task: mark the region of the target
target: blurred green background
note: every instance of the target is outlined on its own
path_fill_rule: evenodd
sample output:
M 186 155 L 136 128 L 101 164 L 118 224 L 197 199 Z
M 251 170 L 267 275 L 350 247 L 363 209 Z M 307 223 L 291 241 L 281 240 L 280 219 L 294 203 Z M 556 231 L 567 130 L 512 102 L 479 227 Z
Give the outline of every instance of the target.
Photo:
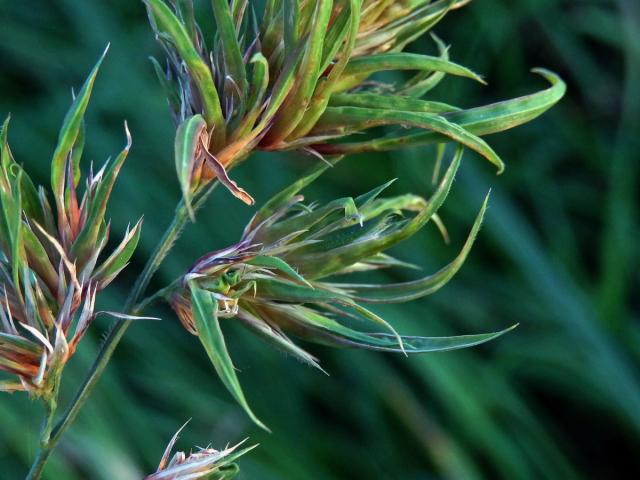
M 167 307 L 152 312 L 166 320 L 132 326 L 103 379 L 45 471 L 48 479 L 137 479 L 154 470 L 170 437 L 189 417 L 193 419 L 177 445 L 184 450 L 211 442 L 216 447 L 248 437 L 261 446 L 240 461 L 243 479 L 505 479 L 640 478 L 640 380 L 638 173 L 640 136 L 640 3 L 636 1 L 478 0 L 448 16 L 434 29 L 452 47 L 451 58 L 487 76 L 489 87 L 458 79 L 445 80 L 433 94 L 437 99 L 468 107 L 544 88 L 544 84 L 528 70 L 540 65 L 561 73 L 570 88 L 562 103 L 533 123 L 488 139 L 508 164 L 500 178 L 484 160 L 469 154 L 442 214 L 453 239 L 447 247 L 431 226 L 396 252 L 400 257 L 436 271 L 456 254 L 488 188 L 494 190 L 485 225 L 465 266 L 449 285 L 434 295 L 410 304 L 379 309 L 404 334 L 433 335 L 492 331 L 520 322 L 520 328 L 497 341 L 473 350 L 412 357 L 311 347 L 331 376 L 327 377 L 281 355 L 230 322 L 224 326 L 249 402 L 274 431 L 270 436 L 256 429 L 223 389 L 196 339 L 185 333 Z M 173 125 L 147 56 L 160 53 L 149 29 L 141 2 L 128 0 L 35 0 L 18 2 L 0 1 L 0 114 L 12 113 L 10 140 L 15 157 L 42 183 L 48 183 L 49 161 L 73 86 L 78 87 L 108 41 L 112 47 L 99 76 L 87 118 L 88 145 L 85 158 L 101 163 L 124 144 L 123 120 L 128 119 L 135 144 L 111 202 L 113 240 L 144 213 L 143 239 L 127 272 L 101 296 L 104 307 L 117 309 L 169 219 L 179 195 L 172 159 Z M 396 176 L 393 192 L 430 193 L 434 149 L 422 148 L 384 155 L 354 157 L 328 172 L 306 193 L 309 200 L 359 194 Z M 153 290 L 165 285 L 201 254 L 236 240 L 252 211 L 219 188 L 153 281 Z M 22 478 L 35 452 L 41 408 L 21 394 L 0 396 L 0 479 Z M 261 201 L 277 191 L 315 160 L 298 155 L 257 154 L 233 172 L 237 180 Z M 68 401 L 95 354 L 109 319 L 101 317 L 71 362 L 64 380 L 63 402 Z M 411 47 L 422 52 L 434 50 L 427 38 Z

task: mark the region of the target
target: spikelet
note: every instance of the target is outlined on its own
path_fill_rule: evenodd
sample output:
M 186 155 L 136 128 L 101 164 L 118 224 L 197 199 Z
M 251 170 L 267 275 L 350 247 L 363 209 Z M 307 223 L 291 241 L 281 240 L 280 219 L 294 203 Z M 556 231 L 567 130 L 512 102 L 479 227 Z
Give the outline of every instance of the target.
M 425 97 L 447 74 L 485 83 L 479 75 L 449 59 L 448 47 L 433 34 L 438 54 L 434 56 L 403 52 L 404 47 L 431 30 L 450 11 L 465 5 L 469 1 L 307 0 L 268 0 L 262 13 L 255 12 L 253 1 L 212 0 L 215 35 L 206 39 L 195 18 L 192 0 L 168 3 L 163 0 L 145 0 L 154 32 L 167 53 L 166 64 L 153 61 L 178 128 L 176 140 L 176 167 L 185 202 L 190 205 L 193 196 L 215 177 L 245 203 L 253 204 L 252 196 L 229 178 L 227 171 L 255 150 L 297 150 L 318 156 L 389 150 L 425 144 L 455 142 L 480 154 L 502 171 L 505 165 L 497 153 L 480 137 L 531 121 L 556 103 L 564 95 L 565 85 L 557 75 L 542 69 L 534 70 L 552 84 L 549 88 L 527 96 L 480 107 L 463 109 Z M 416 73 L 404 82 L 388 82 L 376 74 L 391 71 L 412 71 Z M 390 128 L 387 135 L 373 138 L 360 134 L 380 125 Z
M 435 292 L 448 282 L 464 263 L 480 228 L 487 204 L 488 196 L 478 214 L 465 243 L 457 257 L 436 273 L 411 281 L 392 284 L 362 284 L 345 281 L 328 281 L 327 277 L 342 279 L 354 272 L 364 272 L 386 268 L 411 266 L 388 255 L 385 251 L 414 235 L 428 222 L 437 218 L 437 211 L 446 199 L 461 161 L 463 149 L 459 147 L 440 183 L 429 200 L 410 194 L 387 198 L 379 197 L 391 182 L 355 198 L 341 198 L 322 205 L 305 205 L 299 192 L 329 167 L 323 164 L 272 198 L 254 216 L 237 244 L 205 255 L 196 262 L 183 277 L 182 285 L 171 294 L 169 301 L 185 328 L 200 339 L 218 374 L 231 393 L 258 425 L 265 427 L 249 407 L 227 349 L 221 327 L 224 319 L 233 319 L 270 343 L 306 364 L 321 369 L 317 359 L 294 342 L 292 337 L 329 346 L 362 348 L 408 354 L 451 350 L 473 346 L 496 338 L 510 329 L 493 333 L 452 337 L 408 337 L 399 335 L 391 324 L 363 305 L 369 304 L 407 302 Z
M 156 472 L 145 477 L 145 480 L 195 480 L 199 479 L 218 480 L 229 480 L 235 477 L 239 471 L 238 466 L 233 462 L 241 456 L 252 450 L 255 446 L 239 449 L 243 442 L 231 447 L 227 447 L 221 450 L 217 450 L 210 448 L 199 448 L 188 455 L 181 451 L 176 452 L 172 457 L 171 453 L 184 426 L 174 435 L 167 446 Z
M 131 138 L 125 123 L 126 145 L 115 160 L 97 172 L 90 171 L 86 177 L 86 186 L 83 196 L 79 199 L 78 188 L 81 178 L 80 161 L 84 144 L 84 114 L 103 55 L 86 80 L 65 118 L 51 164 L 51 184 L 54 201 L 52 209 L 45 187 L 36 188 L 23 167 L 14 160 L 7 141 L 9 118 L 4 123 L 1 136 L 0 195 L 2 214 L 0 221 L 0 369 L 15 375 L 17 379 L 0 382 L 0 391 L 27 391 L 36 396 L 50 397 L 59 380 L 62 369 L 97 314 L 95 310 L 96 294 L 107 286 L 126 265 L 136 246 L 140 233 L 141 221 L 128 231 L 119 246 L 106 258 L 100 258 L 109 238 L 109 226 L 105 219 L 106 208 L 113 185 L 131 147 Z

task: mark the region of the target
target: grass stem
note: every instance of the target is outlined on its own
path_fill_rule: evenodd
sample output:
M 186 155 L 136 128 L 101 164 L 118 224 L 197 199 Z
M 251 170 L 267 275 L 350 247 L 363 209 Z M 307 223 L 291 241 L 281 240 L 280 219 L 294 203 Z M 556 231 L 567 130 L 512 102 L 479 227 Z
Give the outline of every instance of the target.
M 78 391 L 58 422 L 52 427 L 55 409 L 49 411 L 42 434 L 39 450 L 28 474 L 25 480 L 38 480 L 47 461 L 64 433 L 74 421 L 100 378 L 120 341 L 133 320 L 118 320 L 114 324 L 104 342 L 92 366 Z M 176 208 L 174 217 L 136 281 L 125 303 L 124 312 L 131 313 L 137 309 L 136 305 L 148 286 L 153 276 L 160 266 L 179 237 L 190 218 L 186 204 L 181 199 Z M 217 184 L 213 181 L 200 195 L 195 205 L 196 210 L 204 203 Z

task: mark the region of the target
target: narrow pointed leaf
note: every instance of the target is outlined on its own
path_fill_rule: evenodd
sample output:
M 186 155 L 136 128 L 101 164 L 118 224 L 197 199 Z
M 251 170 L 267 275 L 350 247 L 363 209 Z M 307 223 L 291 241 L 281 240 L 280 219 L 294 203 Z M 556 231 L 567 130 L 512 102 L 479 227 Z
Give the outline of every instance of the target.
M 354 86 L 370 75 L 381 71 L 396 70 L 420 70 L 438 72 L 469 78 L 484 84 L 484 80 L 478 75 L 469 69 L 453 62 L 437 57 L 411 53 L 382 53 L 378 54 L 356 57 L 350 60 L 343 73 L 343 78 L 336 87 L 335 91 L 344 91 Z
M 369 108 L 349 107 L 328 107 L 313 131 L 319 132 L 338 131 L 347 134 L 382 125 L 392 125 L 416 127 L 434 131 L 441 135 L 468 147 L 483 156 L 498 168 L 498 174 L 504 170 L 504 163 L 491 147 L 481 138 L 468 131 L 463 127 L 449 120 L 443 116 L 421 113 Z M 341 144 L 332 145 L 339 151 Z
M 552 84 L 550 88 L 528 95 L 480 107 L 444 114 L 443 116 L 448 122 L 456 124 L 471 134 L 476 135 L 485 135 L 503 131 L 531 121 L 546 111 L 561 99 L 566 91 L 566 84 L 554 73 L 544 69 L 534 69 L 534 72 L 540 74 Z M 348 154 L 371 151 L 385 151 L 433 143 L 448 142 L 449 138 L 440 132 L 433 131 L 401 135 L 395 134 L 372 140 L 360 142 L 350 142 L 313 146 L 318 152 L 330 154 Z
M 270 142 L 277 144 L 288 136 L 295 128 L 303 117 L 314 92 L 319 77 L 322 60 L 322 53 L 326 31 L 332 13 L 333 0 L 318 0 L 315 5 L 315 9 L 313 17 L 311 30 L 305 43 L 306 49 L 299 69 L 296 74 L 297 80 L 296 84 L 274 119 L 274 124 L 267 135 Z
M 190 287 L 194 322 L 198 336 L 218 375 L 228 390 L 249 416 L 256 424 L 265 430 L 270 431 L 256 416 L 248 405 L 232 362 L 219 324 L 218 315 L 218 304 L 214 297 L 208 292 L 191 283 Z
M 306 285 L 311 286 L 304 277 L 299 274 L 299 273 L 283 260 L 279 257 L 262 255 L 258 255 L 245 263 L 255 266 L 278 270 L 295 280 Z
M 142 220 L 141 218 L 133 228 L 125 236 L 121 243 L 105 261 L 101 265 L 96 271 L 94 275 L 94 280 L 102 282 L 110 278 L 115 274 L 120 271 L 126 266 L 133 254 L 138 244 L 141 232 Z
M 81 175 L 80 166 L 80 162 L 84 148 L 85 144 L 85 123 L 84 119 L 82 119 L 78 133 L 74 144 L 72 148 L 71 155 L 72 174 L 73 178 L 72 180 L 75 187 L 77 187 L 79 183 Z
M 207 130 L 207 126 L 206 122 L 202 116 L 198 114 L 188 118 L 178 126 L 175 139 L 174 152 L 176 170 L 182 193 L 183 199 L 191 217 L 194 221 L 194 215 L 191 203 L 192 195 L 197 186 L 193 184 L 193 177 L 196 166 L 196 152 L 201 148 L 201 137 Z
M 297 256 L 304 259 L 299 266 L 302 275 L 311 280 L 321 278 L 339 271 L 345 266 L 371 257 L 387 249 L 412 235 L 421 228 L 438 210 L 448 195 L 450 189 L 461 161 L 463 149 L 459 147 L 439 186 L 421 211 L 399 229 L 373 237 L 367 240 L 353 243 L 348 241 L 344 246 L 326 252 L 306 253 L 304 249 L 298 250 L 291 255 L 290 263 L 297 265 L 291 260 Z M 309 249 L 316 248 L 312 245 Z
M 160 64 L 154 57 L 149 57 L 163 92 L 172 111 L 176 112 L 180 110 L 181 101 L 178 92 L 168 79 Z
M 259 236 L 259 240 L 263 242 L 269 242 L 276 241 L 284 237 L 291 232 L 302 232 L 308 230 L 336 219 L 338 223 L 344 223 L 345 226 L 357 223 L 361 221 L 362 217 L 353 198 L 348 197 L 334 200 L 322 207 L 305 214 L 282 220 L 276 224 L 272 225 L 268 230 Z
M 126 159 L 132 144 L 132 139 L 125 121 L 126 145 L 106 171 L 97 188 L 95 194 L 91 200 L 88 216 L 84 227 L 78 236 L 71 249 L 72 258 L 79 260 L 81 266 L 90 256 L 90 252 L 94 249 L 102 227 L 103 226 L 108 200 L 120 170 Z
M 498 332 L 482 334 L 465 335 L 444 337 L 435 337 L 403 336 L 402 338 L 405 353 L 427 353 L 442 352 L 473 347 L 493 340 L 516 328 L 517 324 Z M 374 350 L 394 352 L 402 353 L 402 350 L 396 346 L 396 340 L 394 336 L 386 334 L 372 334 L 367 341 L 350 341 L 349 346 L 364 348 Z
M 258 211 L 251 222 L 251 226 L 254 227 L 259 224 L 274 213 L 278 208 L 287 202 L 304 188 L 310 184 L 331 166 L 324 163 L 319 163 L 313 167 L 303 176 L 287 187 L 282 190 L 267 201 Z M 338 159 L 334 164 L 337 163 Z
M 357 39 L 358 29 L 360 19 L 361 3 L 357 0 L 349 0 L 349 18 L 347 36 L 343 48 L 338 57 L 338 61 L 332 65 L 328 76 L 320 78 L 313 96 L 313 100 L 305 112 L 303 117 L 298 125 L 287 141 L 291 141 L 306 135 L 311 130 L 326 108 L 337 85 L 352 54 Z M 327 64 L 323 69 L 329 68 Z M 332 55 L 331 60 L 335 57 Z
M 455 336 L 451 337 L 434 337 L 402 336 L 402 349 L 395 335 L 375 333 L 371 334 L 358 331 L 345 326 L 328 317 L 320 314 L 312 310 L 298 307 L 279 306 L 275 308 L 284 319 L 294 323 L 288 324 L 299 337 L 326 345 L 361 348 L 381 351 L 415 353 L 426 353 L 453 350 L 475 346 L 492 340 L 514 329 L 517 325 L 498 332 L 483 334 Z
M 420 113 L 424 113 L 441 114 L 451 112 L 460 111 L 460 108 L 440 102 L 422 100 L 391 95 L 368 93 L 345 93 L 332 96 L 329 105 L 333 107 L 347 106 L 354 107 L 387 109 Z
M 468 255 L 481 226 L 488 202 L 489 196 L 487 195 L 464 245 L 457 257 L 450 263 L 442 269 L 434 274 L 418 280 L 391 284 L 374 285 L 360 284 L 328 284 L 329 287 L 335 287 L 348 292 L 357 301 L 362 301 L 370 303 L 397 303 L 410 301 L 433 293 L 441 288 L 459 271 Z
M 261 279 L 256 281 L 257 289 L 257 295 L 263 298 L 271 299 L 278 301 L 299 303 L 318 302 L 337 302 L 346 305 L 354 305 L 353 301 L 348 295 L 321 289 L 316 289 L 310 286 L 295 284 L 289 281 L 272 278 L 268 279 Z
M 7 236 L 6 240 L 8 244 L 12 268 L 12 272 L 14 285 L 19 285 L 19 277 L 23 261 L 22 254 L 23 250 L 22 231 L 22 210 L 21 177 L 23 172 L 20 168 L 14 176 L 10 171 L 8 190 L 7 192 L 0 188 L 0 208 L 3 214 L 2 221 L 2 229 Z
M 59 134 L 58 142 L 54 152 L 51 167 L 51 182 L 59 214 L 61 213 L 64 206 L 64 191 L 65 181 L 64 181 L 67 158 L 82 131 L 83 118 L 86 110 L 94 83 L 100 66 L 107 52 L 108 46 L 90 73 L 83 86 L 73 102 L 71 107 L 66 116 Z
M 251 58 L 250 63 L 253 67 L 250 85 L 251 90 L 247 100 L 246 114 L 237 124 L 229 140 L 231 142 L 238 140 L 246 135 L 253 129 L 258 118 L 264 108 L 264 100 L 269 84 L 269 67 L 267 59 L 261 53 L 257 53 Z
M 51 261 L 45 249 L 38 238 L 29 227 L 23 224 L 22 231 L 22 236 L 28 261 L 29 267 L 34 270 L 47 286 L 52 294 L 55 295 L 58 282 L 58 274 Z
M 397 180 L 393 179 L 377 187 L 366 193 L 359 196 L 355 199 L 356 206 L 360 209 L 364 209 L 374 200 L 385 190 L 392 184 Z
M 326 373 L 319 364 L 317 359 L 297 345 L 281 332 L 276 330 L 268 324 L 259 318 L 242 310 L 238 317 L 245 326 L 258 334 L 266 341 L 270 343 L 280 350 L 292 356 L 301 362 L 318 369 Z
M 557 103 L 564 95 L 566 91 L 566 85 L 558 75 L 546 69 L 536 68 L 531 71 L 538 74 L 551 83 L 550 88 L 528 95 L 492 104 L 486 106 L 463 110 L 445 115 L 448 121 L 458 124 L 470 132 L 477 135 L 485 135 L 506 130 L 528 122 L 540 115 Z

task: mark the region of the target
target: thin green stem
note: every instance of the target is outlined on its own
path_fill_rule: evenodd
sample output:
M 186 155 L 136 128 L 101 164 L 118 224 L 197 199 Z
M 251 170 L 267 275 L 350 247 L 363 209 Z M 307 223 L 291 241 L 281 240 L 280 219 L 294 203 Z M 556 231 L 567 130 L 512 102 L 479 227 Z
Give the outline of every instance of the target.
M 180 285 L 182 281 L 182 277 L 179 277 L 167 286 L 157 291 L 156 292 L 140 301 L 131 311 L 132 315 L 137 315 L 141 314 L 144 310 L 154 303 L 165 298 Z
M 44 400 L 45 410 L 45 418 L 41 429 L 40 438 L 40 453 L 47 449 L 50 442 L 51 434 L 53 427 L 56 409 L 57 409 L 58 392 L 56 388 L 55 391 L 51 393 L 51 396 Z M 48 456 L 39 454 L 36 458 L 26 478 L 27 480 L 31 480 L 39 478 L 41 474 Z
M 105 369 L 117 346 L 133 320 L 118 320 L 113 326 L 102 346 L 86 378 L 70 404 L 52 430 L 49 426 L 50 434 L 45 442 L 41 442 L 40 448 L 26 480 L 35 480 L 39 479 L 45 464 L 64 433 L 74 421 Z M 130 314 L 135 308 L 136 304 L 148 286 L 152 277 L 158 269 L 180 235 L 190 218 L 185 202 L 181 200 L 177 206 L 174 217 L 134 285 L 125 303 L 123 311 Z M 200 208 L 218 183 L 214 182 L 201 192 L 195 205 L 194 209 Z M 53 419 L 53 413 L 49 420 Z

